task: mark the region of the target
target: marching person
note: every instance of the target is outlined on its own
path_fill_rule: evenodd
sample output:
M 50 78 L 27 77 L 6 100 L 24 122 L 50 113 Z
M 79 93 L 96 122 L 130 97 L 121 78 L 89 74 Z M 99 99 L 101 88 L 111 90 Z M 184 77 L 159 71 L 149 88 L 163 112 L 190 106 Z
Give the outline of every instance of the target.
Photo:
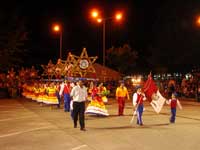
M 85 126 L 85 118 L 84 114 L 85 112 L 85 102 L 87 98 L 88 94 L 87 93 L 87 89 L 83 84 L 81 80 L 80 79 L 77 83 L 77 85 L 72 88 L 70 95 L 72 97 L 73 101 L 73 114 L 74 128 L 77 128 L 77 124 L 78 118 L 79 116 L 80 130 L 82 131 L 86 131 Z
M 57 83 L 56 84 L 56 94 L 58 101 L 57 109 L 58 108 L 60 108 L 61 102 L 61 97 L 59 93 L 60 91 L 61 86 L 59 82 Z
M 170 105 L 171 109 L 171 112 L 170 123 L 175 123 L 176 115 L 176 110 L 177 104 L 179 108 L 182 109 L 182 107 L 179 100 L 176 98 L 176 96 L 177 98 L 176 93 L 172 93 L 171 97 L 172 98 L 165 102 L 169 105 Z
M 74 119 L 73 110 L 73 100 L 71 96 L 70 107 L 70 113 L 72 120 Z M 71 87 L 72 89 L 75 85 L 72 81 L 70 85 Z
M 70 82 L 66 80 L 65 81 L 61 86 L 60 93 L 60 98 L 63 93 L 64 101 L 64 111 L 66 112 L 70 112 L 70 102 L 71 100 L 70 95 L 71 89 Z
M 129 94 L 127 88 L 125 86 L 123 80 L 122 82 L 121 80 L 120 85 L 121 86 L 117 87 L 116 92 L 116 98 L 118 102 L 118 114 L 119 116 L 123 116 L 124 114 L 125 101 L 126 97 L 129 101 L 130 97 L 129 99 Z
M 141 86 L 137 86 L 139 87 L 136 87 L 136 91 L 133 95 L 133 105 L 135 108 L 135 109 L 137 116 L 137 124 L 141 126 L 143 125 L 142 115 L 143 113 L 144 108 L 143 101 L 146 100 L 145 94 L 142 92 Z
M 106 90 L 106 87 L 105 89 L 102 83 L 97 87 L 97 86 L 96 82 L 93 86 L 93 88 L 91 90 L 91 96 L 92 98 L 86 109 L 85 113 L 88 114 L 90 114 L 99 116 L 103 115 L 101 116 L 109 116 L 108 112 L 105 106 L 103 99 L 104 96 L 105 98 L 104 94 Z

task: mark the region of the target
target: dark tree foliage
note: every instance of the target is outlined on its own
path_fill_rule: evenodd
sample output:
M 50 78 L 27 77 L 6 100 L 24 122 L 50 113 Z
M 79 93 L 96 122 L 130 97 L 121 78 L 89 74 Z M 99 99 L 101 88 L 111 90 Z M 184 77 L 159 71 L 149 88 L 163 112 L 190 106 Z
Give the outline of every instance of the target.
M 138 57 L 138 52 L 130 48 L 130 46 L 126 44 L 123 45 L 125 46 L 117 48 L 113 47 L 108 50 L 107 53 L 107 65 L 112 68 L 118 71 L 123 74 L 129 74 L 133 73 L 136 66 L 136 61 Z
M 23 62 L 23 57 L 26 55 L 25 42 L 27 39 L 27 33 L 26 31 L 24 19 L 20 17 L 17 13 L 16 9 L 11 10 L 6 8 L 0 10 L 0 27 L 1 25 L 0 32 L 0 70 L 3 71 L 8 70 L 8 68 L 13 67 L 19 67 Z
M 194 64 L 200 64 L 199 57 L 199 51 L 200 41 L 199 43 L 200 36 L 199 27 L 195 23 L 196 15 L 199 11 L 195 5 L 199 5 L 199 1 L 188 1 L 181 5 L 179 1 L 162 1 L 162 4 L 155 11 L 155 16 L 152 22 L 151 29 L 153 33 L 151 38 L 152 40 L 151 44 L 153 44 L 149 48 L 153 52 L 151 57 L 149 58 L 149 62 L 153 63 L 153 68 L 166 68 L 167 72 L 174 72 L 178 71 L 182 72 L 187 70 L 187 71 L 191 70 L 191 69 Z

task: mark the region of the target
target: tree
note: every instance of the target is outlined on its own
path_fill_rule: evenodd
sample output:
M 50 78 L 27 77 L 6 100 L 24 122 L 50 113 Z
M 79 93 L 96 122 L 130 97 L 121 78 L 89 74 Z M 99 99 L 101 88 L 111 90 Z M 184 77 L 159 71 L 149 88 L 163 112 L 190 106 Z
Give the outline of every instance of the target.
M 136 61 L 138 57 L 138 52 L 130 48 L 131 47 L 127 44 L 124 44 L 123 47 L 116 48 L 114 47 L 110 48 L 107 52 L 107 58 L 106 58 L 108 63 L 107 65 L 112 68 L 120 72 L 121 73 L 125 74 L 129 74 L 134 72 L 134 70 L 133 70 L 136 65 Z
M 7 10 L 1 9 L 0 12 L 0 26 L 1 24 L 0 33 L 0 70 L 6 70 L 11 67 L 15 67 L 20 66 L 23 62 L 23 57 L 25 56 L 26 52 L 24 45 L 26 40 L 27 40 L 27 33 L 25 27 L 24 19 L 22 18 L 18 15 L 17 14 L 16 10 L 11 11 L 6 9 Z

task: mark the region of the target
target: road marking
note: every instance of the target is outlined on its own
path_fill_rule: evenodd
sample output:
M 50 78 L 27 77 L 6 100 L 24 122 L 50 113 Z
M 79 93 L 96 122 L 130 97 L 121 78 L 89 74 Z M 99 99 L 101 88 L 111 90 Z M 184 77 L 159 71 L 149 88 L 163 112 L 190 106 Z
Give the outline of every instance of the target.
M 25 116 L 27 117 L 23 117 L 13 118 L 1 119 L 0 118 L 0 122 L 13 120 L 20 119 L 22 119 L 35 117 L 37 116 Z
M 44 129 L 53 128 L 49 126 L 46 127 L 44 127 L 36 128 L 24 131 L 11 133 L 3 135 L 0 135 L 0 139 L 1 138 L 12 136 L 21 134 L 25 133 L 39 130 Z
M 87 145 L 80 145 L 80 146 L 70 149 L 73 150 L 78 150 L 84 147 L 87 147 Z
M 3 111 L 5 110 L 1 111 L 0 109 L 0 113 L 8 113 L 17 112 L 15 110 L 7 111 Z
M 0 105 L 0 108 L 25 108 L 21 105 L 15 104 L 17 105 Z

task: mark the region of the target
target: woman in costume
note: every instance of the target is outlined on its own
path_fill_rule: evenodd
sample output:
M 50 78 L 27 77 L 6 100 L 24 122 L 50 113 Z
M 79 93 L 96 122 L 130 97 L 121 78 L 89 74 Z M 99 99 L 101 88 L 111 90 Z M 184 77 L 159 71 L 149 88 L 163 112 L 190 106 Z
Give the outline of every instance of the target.
M 38 101 L 42 106 L 43 101 L 44 103 L 45 97 L 48 97 L 44 95 L 46 95 L 46 93 L 45 84 L 43 83 L 39 83 L 39 95 L 37 99 L 37 103 Z
M 55 82 L 53 82 L 48 85 L 50 86 L 46 88 L 47 96 L 48 94 L 47 98 L 44 99 L 46 100 L 42 101 L 46 104 L 50 104 L 52 109 L 53 107 L 53 105 L 58 105 L 59 103 L 58 98 L 56 96 L 56 91 L 57 89 L 54 83 Z
M 92 99 L 87 108 L 86 109 L 85 113 L 88 114 L 92 114 L 105 116 L 109 116 L 107 109 L 106 110 L 105 105 L 102 98 L 104 95 L 105 97 L 104 92 L 106 91 L 103 91 L 107 89 L 103 88 L 102 84 L 102 82 L 98 88 L 95 83 L 94 86 L 91 91 L 91 95 Z

